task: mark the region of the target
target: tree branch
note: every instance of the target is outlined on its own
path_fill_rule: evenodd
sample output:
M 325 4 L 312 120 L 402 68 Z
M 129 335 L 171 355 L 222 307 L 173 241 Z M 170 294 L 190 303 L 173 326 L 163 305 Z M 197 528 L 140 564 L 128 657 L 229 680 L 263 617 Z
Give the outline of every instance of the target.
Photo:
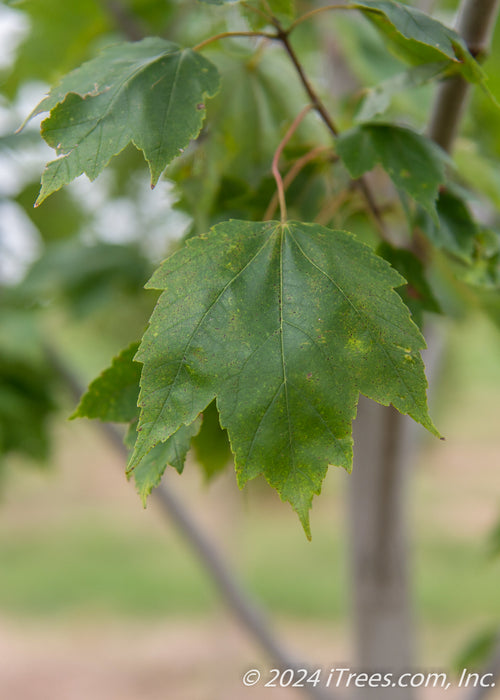
M 438 91 L 432 112 L 427 135 L 446 151 L 451 152 L 456 137 L 466 108 L 471 86 L 464 78 L 457 76 L 443 82 Z M 456 30 L 462 37 L 473 56 L 482 58 L 487 55 L 492 35 L 498 14 L 500 0 L 463 0 L 459 12 Z
M 312 106 L 316 110 L 331 133 L 336 138 L 339 134 L 339 130 L 335 124 L 324 104 L 310 82 L 298 57 L 290 42 L 288 35 L 289 31 L 285 31 L 279 24 L 277 27 L 277 37 L 282 43 L 289 56 L 306 91 L 311 101 Z M 366 203 L 369 212 L 383 240 L 388 238 L 382 216 L 369 186 L 365 177 L 353 181 L 354 186 L 360 191 Z
M 445 150 L 450 153 L 456 137 L 466 108 L 470 92 L 471 85 L 461 77 L 454 77 L 443 82 L 437 93 L 432 113 L 428 131 L 429 136 Z M 456 26 L 457 31 L 462 37 L 472 55 L 479 59 L 484 58 L 488 53 L 491 40 L 500 9 L 500 0 L 462 0 Z M 500 634 L 491 657 L 483 670 L 483 674 L 492 674 L 492 682 L 500 676 Z M 479 685 L 466 696 L 467 700 L 481 700 L 492 688 Z
M 233 574 L 220 551 L 175 494 L 164 478 L 159 486 L 153 490 L 150 497 L 165 517 L 173 523 L 202 563 L 206 571 L 213 580 L 228 606 L 236 618 L 281 669 L 291 668 L 295 671 L 309 666 L 299 660 L 285 648 L 273 632 L 263 612 L 242 587 Z M 79 401 L 83 392 L 81 385 L 71 369 L 53 346 L 46 344 L 45 349 L 48 360 L 67 388 L 75 401 Z M 100 422 L 96 424 L 115 450 L 121 454 L 126 463 L 128 451 L 123 443 L 123 437 L 120 431 L 112 424 Z M 331 700 L 335 697 L 321 687 L 309 685 L 303 688 L 304 694 L 315 700 Z
M 287 32 L 280 27 L 278 30 L 278 34 L 277 38 L 280 39 L 291 60 L 308 95 L 315 110 L 319 113 L 321 117 L 333 136 L 338 136 L 339 131 L 329 114 L 325 106 L 312 86 L 307 77 L 298 57 L 289 40 Z

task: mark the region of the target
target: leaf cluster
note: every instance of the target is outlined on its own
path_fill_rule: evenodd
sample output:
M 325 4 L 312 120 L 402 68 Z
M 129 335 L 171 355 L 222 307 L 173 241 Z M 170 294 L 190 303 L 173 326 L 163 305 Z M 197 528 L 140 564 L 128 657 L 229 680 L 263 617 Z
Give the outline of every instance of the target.
M 495 222 L 475 221 L 466 176 L 424 133 L 417 111 L 396 112 L 401 93 L 427 90 L 438 81 L 457 75 L 486 91 L 485 74 L 454 30 L 407 4 L 390 0 L 369 0 L 316 8 L 290 0 L 205 0 L 200 3 L 126 3 L 120 17 L 101 8 L 93 12 L 91 0 L 77 0 L 82 19 L 72 62 L 70 46 L 61 42 L 60 66 L 72 65 L 29 116 L 45 113 L 40 134 L 57 155 L 44 169 L 37 205 L 84 173 L 92 181 L 106 168 L 118 170 L 134 146 L 148 163 L 152 187 L 164 174 L 177 184 L 179 208 L 188 211 L 192 226 L 186 241 L 161 264 L 147 285 L 161 294 L 142 340 L 125 349 L 90 386 L 75 415 L 129 424 L 126 443 L 132 452 L 129 467 L 143 501 L 159 481 L 168 463 L 181 473 L 191 443 L 208 476 L 217 473 L 233 456 L 239 486 L 261 475 L 293 506 L 309 536 L 309 510 L 330 464 L 350 470 L 352 462 L 351 426 L 360 393 L 409 415 L 438 436 L 427 410 L 425 377 L 420 352 L 425 345 L 420 329 L 427 314 L 448 311 L 430 272 L 442 268 L 462 296 L 482 300 L 498 292 L 500 248 Z M 82 313 L 116 287 L 132 295 L 150 274 L 150 265 L 137 248 L 100 243 L 86 248 L 65 241 L 54 247 L 30 272 L 23 289 L 39 298 L 62 293 Z M 369 62 L 377 63 L 378 80 L 334 102 L 323 87 L 317 59 L 323 23 L 337 40 L 351 43 L 345 59 L 362 78 Z M 167 38 L 145 36 L 153 23 L 172 28 Z M 134 41 L 110 41 L 112 21 Z M 36 18 L 37 4 L 24 0 L 25 11 Z M 305 100 L 313 108 L 298 125 Z M 195 6 L 207 24 L 191 20 Z M 44 22 L 34 32 L 35 39 L 49 30 Z M 200 38 L 200 24 L 216 30 Z M 353 47 L 370 46 L 366 59 Z M 282 221 L 272 220 L 279 199 Z

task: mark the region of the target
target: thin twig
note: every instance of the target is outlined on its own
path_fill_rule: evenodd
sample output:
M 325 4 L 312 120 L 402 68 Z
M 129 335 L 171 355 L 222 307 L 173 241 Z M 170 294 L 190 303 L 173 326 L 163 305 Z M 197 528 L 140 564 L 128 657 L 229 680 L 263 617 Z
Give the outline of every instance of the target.
M 236 578 L 218 548 L 175 494 L 165 479 L 151 494 L 151 498 L 163 515 L 171 520 L 201 561 L 206 571 L 215 582 L 225 601 L 237 619 L 247 631 L 251 633 L 261 647 L 282 669 L 291 668 L 296 672 L 301 668 L 308 668 L 285 648 L 272 630 L 264 613 L 250 597 Z M 75 401 L 79 401 L 83 393 L 83 389 L 78 379 L 53 345 L 45 344 L 45 350 L 48 360 L 69 391 Z M 115 425 L 100 422 L 96 424 L 114 449 L 121 455 L 126 463 L 128 452 L 123 443 L 123 436 Z M 303 687 L 305 694 L 314 700 L 332 700 L 332 696 L 321 687 Z
M 368 205 L 367 210 L 372 221 L 379 232 L 380 237 L 384 240 L 390 242 L 390 238 L 387 232 L 383 217 L 381 210 L 376 201 L 365 177 L 363 177 L 353 181 L 353 185 L 359 189 L 365 200 L 367 205 Z
M 255 38 L 262 37 L 270 39 L 275 39 L 279 38 L 276 34 L 272 34 L 268 32 L 252 31 L 232 31 L 221 33 L 208 38 L 191 48 L 194 51 L 198 51 L 202 49 L 206 46 L 221 39 L 237 37 L 246 37 Z
M 295 162 L 283 179 L 283 187 L 285 192 L 293 181 L 307 164 L 327 152 L 331 152 L 331 148 L 324 146 L 319 146 L 314 148 L 295 161 Z M 263 219 L 265 221 L 272 218 L 279 203 L 279 195 L 277 190 L 273 196 L 265 213 Z
M 317 15 L 326 11 L 339 10 L 354 10 L 359 9 L 353 6 L 349 6 L 344 4 L 331 4 L 314 9 L 304 14 L 299 17 L 288 27 L 287 32 L 289 33 L 295 29 L 299 25 Z
M 291 60 L 308 95 L 314 108 L 320 115 L 333 136 L 338 136 L 339 131 L 328 112 L 325 106 L 312 86 L 308 79 L 297 55 L 290 42 L 286 31 L 280 28 L 278 32 L 277 38 L 280 39 Z
M 288 54 L 309 97 L 314 108 L 318 113 L 329 130 L 334 137 L 339 136 L 339 129 L 335 124 L 324 104 L 310 82 L 298 57 L 290 43 L 288 36 L 288 32 L 278 27 L 278 36 Z M 365 178 L 362 177 L 352 182 L 359 189 L 366 202 L 368 211 L 380 234 L 384 240 L 388 239 L 388 236 L 381 213 L 376 203 L 372 192 Z
M 284 148 L 306 115 L 313 107 L 311 104 L 305 106 L 295 118 L 275 152 L 272 163 L 272 172 L 277 184 L 277 189 L 280 207 L 281 219 L 281 223 L 284 224 L 287 219 L 287 214 L 283 180 L 279 170 L 279 160 Z

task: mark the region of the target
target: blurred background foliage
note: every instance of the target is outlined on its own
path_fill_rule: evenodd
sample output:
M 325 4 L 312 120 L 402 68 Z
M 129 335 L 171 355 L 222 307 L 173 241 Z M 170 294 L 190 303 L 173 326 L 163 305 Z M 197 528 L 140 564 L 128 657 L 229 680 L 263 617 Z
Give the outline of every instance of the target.
M 200 137 L 171 165 L 153 193 L 142 157 L 131 147 L 118 156 L 94 184 L 81 178 L 34 209 L 43 164 L 52 156 L 38 135 L 39 120 L 34 120 L 19 134 L 13 133 L 50 85 L 108 43 L 153 34 L 190 46 L 215 33 L 249 28 L 249 14 L 188 0 L 46 0 L 13 0 L 0 3 L 0 25 L 4 48 L 0 61 L 0 482 L 3 503 L 0 507 L 0 617 L 142 616 L 189 616 L 214 613 L 218 599 L 197 563 L 186 554 L 182 542 L 155 517 L 146 517 L 119 470 L 107 464 L 116 461 L 90 425 L 65 424 L 74 404 L 52 358 L 55 352 L 83 385 L 108 365 L 118 351 L 141 336 L 156 299 L 142 288 L 157 263 L 183 239 L 227 218 L 261 219 L 276 190 L 269 171 L 274 150 L 305 100 L 301 85 L 279 47 L 243 39 L 214 43 L 206 52 L 223 74 L 222 92 L 208 104 L 208 120 Z M 468 202 L 464 215 L 443 200 L 441 219 L 458 215 L 463 225 L 473 226 L 471 212 L 480 220 L 470 261 L 464 261 L 455 249 L 436 252 L 425 274 L 391 245 L 379 252 L 407 275 L 424 302 L 411 308 L 417 322 L 442 312 L 446 351 L 432 389 L 435 420 L 449 441 L 439 447 L 426 438 L 415 482 L 414 505 L 416 594 L 423 629 L 422 658 L 426 663 L 447 664 L 471 635 L 500 620 L 498 507 L 500 500 L 498 405 L 500 370 L 498 245 L 500 194 L 500 135 L 498 110 L 482 89 L 476 89 L 454 154 L 456 191 Z M 347 476 L 333 469 L 313 512 L 314 534 L 312 546 L 304 542 L 290 514 L 255 482 L 240 496 L 229 473 L 203 490 L 205 479 L 193 468 L 200 445 L 195 445 L 181 489 L 186 499 L 232 551 L 244 578 L 267 606 L 286 619 L 328 620 L 344 639 L 349 602 L 345 569 L 343 506 Z M 336 13 L 302 25 L 294 34 L 294 45 L 342 129 L 351 128 L 361 110 L 383 111 L 376 117 L 425 129 L 435 87 L 428 79 L 410 89 L 379 87 L 406 69 L 369 23 L 357 15 Z M 372 224 L 342 165 L 319 157 L 298 173 L 287 194 L 291 217 L 346 228 L 375 246 Z M 323 125 L 310 113 L 285 151 L 284 171 L 307 152 L 330 143 Z M 404 205 L 390 205 L 392 190 L 383 177 L 377 185 L 399 244 L 409 237 Z M 500 25 L 485 67 L 493 95 L 500 101 Z M 451 24 L 457 2 L 413 3 Z M 213 472 L 229 461 L 223 444 L 214 438 Z M 44 465 L 42 472 L 27 470 L 33 459 Z M 310 9 L 312 2 L 297 2 L 298 10 Z

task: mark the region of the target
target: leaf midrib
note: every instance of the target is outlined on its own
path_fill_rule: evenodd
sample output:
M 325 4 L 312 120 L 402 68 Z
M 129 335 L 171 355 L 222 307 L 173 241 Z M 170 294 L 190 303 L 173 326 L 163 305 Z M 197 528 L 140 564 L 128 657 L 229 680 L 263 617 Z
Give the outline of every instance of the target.
M 244 272 L 261 253 L 273 238 L 271 230 L 265 241 L 247 263 L 239 270 L 237 274 L 232 277 L 217 295 L 208 307 L 188 339 L 184 348 L 182 355 L 183 358 L 179 364 L 176 374 L 169 388 L 168 392 L 156 417 L 148 431 L 148 435 L 152 432 L 160 420 L 172 392 L 175 386 L 181 370 L 185 363 L 184 358 L 199 329 L 202 325 L 211 310 L 215 306 L 226 291 Z

